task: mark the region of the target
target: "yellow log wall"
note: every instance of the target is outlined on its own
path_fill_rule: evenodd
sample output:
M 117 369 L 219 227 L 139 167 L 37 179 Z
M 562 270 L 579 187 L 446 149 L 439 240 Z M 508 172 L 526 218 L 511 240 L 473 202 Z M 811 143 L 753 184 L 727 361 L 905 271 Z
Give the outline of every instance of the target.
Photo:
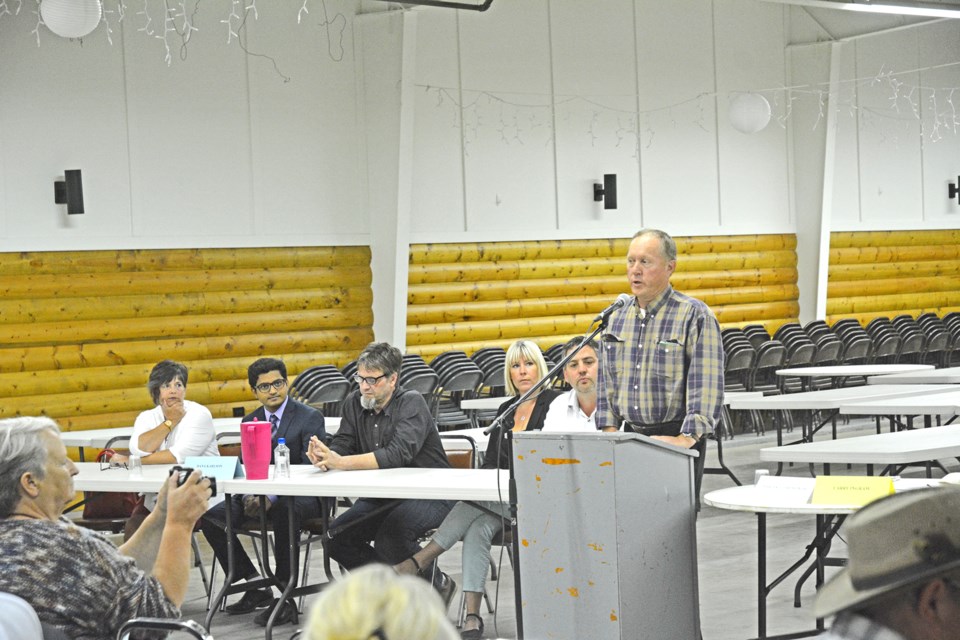
M 827 323 L 849 317 L 857 318 L 864 325 L 874 318 L 906 314 L 916 317 L 925 312 L 934 312 L 941 316 L 960 309 L 960 230 L 932 230 L 924 231 L 832 232 L 827 295 Z
M 428 357 L 453 349 L 471 352 L 486 346 L 506 346 L 517 338 L 530 338 L 544 348 L 589 331 L 592 319 L 621 293 L 627 292 L 625 258 L 630 239 L 620 239 L 411 245 L 410 254 L 407 327 L 407 351 Z M 794 235 L 678 237 L 678 265 L 671 282 L 678 290 L 708 302 L 724 327 L 755 323 L 764 325 L 771 333 L 784 323 L 798 321 L 798 303 L 796 241 Z
M 370 252 L 368 247 L 277 248 L 1 253 L 0 265 L 0 419 L 20 415 L 47 415 L 57 420 L 65 430 L 129 426 L 139 412 L 153 406 L 145 385 L 153 364 L 168 357 L 189 367 L 188 398 L 208 406 L 215 416 L 229 416 L 237 406 L 251 411 L 256 404 L 246 381 L 246 367 L 259 356 L 284 358 L 291 380 L 302 370 L 317 364 L 346 364 L 373 338 Z

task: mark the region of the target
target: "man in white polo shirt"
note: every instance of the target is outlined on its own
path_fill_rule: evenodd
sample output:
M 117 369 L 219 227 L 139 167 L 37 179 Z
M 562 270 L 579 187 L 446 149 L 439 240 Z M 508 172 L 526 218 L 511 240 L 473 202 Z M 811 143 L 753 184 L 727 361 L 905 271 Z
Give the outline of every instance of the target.
M 543 431 L 583 431 L 596 432 L 595 413 L 597 404 L 598 344 L 593 340 L 589 340 L 567 363 L 564 369 L 564 379 L 571 387 L 570 391 L 554 399 L 550 405 L 544 421 Z M 578 346 L 583 338 L 570 339 L 564 346 L 564 356 L 568 354 Z

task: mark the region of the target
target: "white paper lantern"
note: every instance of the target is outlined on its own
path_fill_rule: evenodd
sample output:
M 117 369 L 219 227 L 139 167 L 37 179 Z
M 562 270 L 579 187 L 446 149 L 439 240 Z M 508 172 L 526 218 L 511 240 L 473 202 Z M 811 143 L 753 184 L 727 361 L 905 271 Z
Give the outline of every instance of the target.
M 100 22 L 102 10 L 100 0 L 42 0 L 40 7 L 40 13 L 46 27 L 55 34 L 65 38 L 81 38 L 92 32 Z
M 737 130 L 744 133 L 755 133 L 764 129 L 770 121 L 771 115 L 771 109 L 768 101 L 763 95 L 752 93 L 742 93 L 732 100 L 729 109 L 729 118 L 732 126 Z

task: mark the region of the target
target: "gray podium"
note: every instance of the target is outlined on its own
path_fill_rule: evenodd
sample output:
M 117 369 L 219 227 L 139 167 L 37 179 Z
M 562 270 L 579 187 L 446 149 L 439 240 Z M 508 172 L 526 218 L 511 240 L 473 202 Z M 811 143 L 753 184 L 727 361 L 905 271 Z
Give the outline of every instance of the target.
M 522 637 L 533 640 L 560 639 L 588 639 L 696 640 L 700 634 L 694 492 L 694 461 L 697 454 L 631 433 L 600 434 L 523 432 L 514 434 L 514 471 L 518 508 L 516 545 L 519 557 L 520 600 L 517 609 L 522 625 Z

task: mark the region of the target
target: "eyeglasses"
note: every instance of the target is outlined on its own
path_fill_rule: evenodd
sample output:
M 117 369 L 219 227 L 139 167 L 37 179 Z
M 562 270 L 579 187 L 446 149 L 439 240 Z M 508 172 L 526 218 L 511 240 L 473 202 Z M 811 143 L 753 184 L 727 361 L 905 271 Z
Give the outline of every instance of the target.
M 103 471 L 121 469 L 128 470 L 128 464 L 126 463 L 113 462 L 112 460 L 108 461 L 102 461 L 102 459 L 99 463 L 99 470 Z
M 359 384 L 365 382 L 367 385 L 372 386 L 376 385 L 381 379 L 385 378 L 389 374 L 382 374 L 379 376 L 362 376 L 356 373 L 353 377 L 354 381 Z
M 286 384 L 286 380 L 283 378 L 279 378 L 270 383 L 266 382 L 258 384 L 254 387 L 258 392 L 263 393 L 268 393 L 271 389 L 279 390 L 283 388 Z

